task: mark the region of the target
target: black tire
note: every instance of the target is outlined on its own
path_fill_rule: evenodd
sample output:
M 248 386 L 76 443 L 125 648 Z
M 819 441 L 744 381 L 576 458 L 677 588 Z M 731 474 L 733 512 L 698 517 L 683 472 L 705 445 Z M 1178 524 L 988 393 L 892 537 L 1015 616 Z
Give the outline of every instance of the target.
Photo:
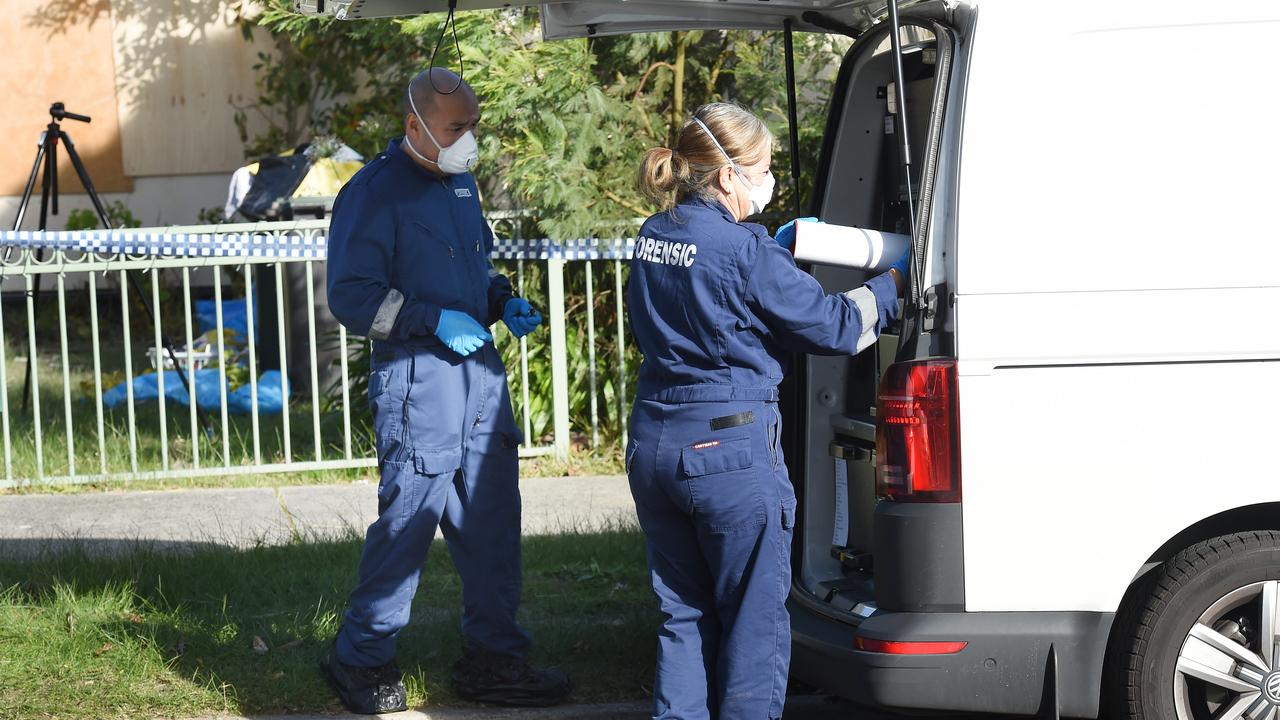
M 1174 696 L 1178 658 L 1192 627 L 1210 607 L 1228 594 L 1252 584 L 1280 578 L 1280 532 L 1252 531 L 1212 538 L 1185 549 L 1141 578 L 1131 600 L 1117 618 L 1106 662 L 1104 717 L 1114 720 L 1176 720 L 1178 716 Z

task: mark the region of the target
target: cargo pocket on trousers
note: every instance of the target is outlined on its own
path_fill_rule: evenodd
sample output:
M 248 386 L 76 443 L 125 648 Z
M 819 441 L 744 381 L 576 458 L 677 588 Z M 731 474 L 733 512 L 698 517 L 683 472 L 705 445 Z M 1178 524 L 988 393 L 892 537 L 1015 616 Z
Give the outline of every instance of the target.
M 793 497 L 783 500 L 781 510 L 781 524 L 782 530 L 789 533 L 794 531 L 797 508 L 797 502 L 796 498 Z
M 452 482 L 456 480 L 462 464 L 462 448 L 452 448 L 445 450 L 413 450 L 410 462 L 406 464 L 406 469 L 412 469 L 412 477 L 405 478 L 404 482 L 411 487 L 411 491 L 406 493 L 407 502 L 401 507 L 402 521 L 407 522 L 417 510 L 423 499 L 432 492 L 432 488 L 439 482 Z
M 416 473 L 423 476 L 432 476 L 452 474 L 461 469 L 462 449 L 450 449 L 446 450 L 427 451 L 419 450 L 415 451 L 413 457 L 413 466 Z
M 760 527 L 766 523 L 766 511 L 760 487 L 760 474 L 753 466 L 753 450 L 751 437 L 704 442 L 683 448 L 681 452 L 681 466 L 688 483 L 695 520 L 714 533 L 730 533 Z

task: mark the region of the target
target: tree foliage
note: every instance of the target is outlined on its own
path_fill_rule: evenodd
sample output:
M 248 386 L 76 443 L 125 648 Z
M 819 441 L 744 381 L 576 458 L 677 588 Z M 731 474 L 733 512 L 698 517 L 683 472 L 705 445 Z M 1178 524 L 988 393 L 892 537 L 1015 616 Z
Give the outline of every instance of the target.
M 677 131 L 697 105 L 720 100 L 737 102 L 763 116 L 778 137 L 774 162 L 780 181 L 774 208 L 778 215 L 790 215 L 796 184 L 791 180 L 782 35 L 747 31 L 697 31 L 543 42 L 536 7 L 459 13 L 456 25 L 462 58 L 456 56 L 451 33 L 441 44 L 436 64 L 465 69 L 465 77 L 482 98 L 481 164 L 476 173 L 491 207 L 531 211 L 540 231 L 552 237 L 606 236 L 634 230 L 635 222 L 653 211 L 634 189 L 634 176 L 642 154 L 651 147 L 673 144 Z M 426 67 L 444 25 L 443 16 L 348 22 L 294 15 L 287 0 L 263 0 L 253 13 L 241 8 L 247 38 L 253 38 L 252 27 L 265 28 L 274 46 L 259 53 L 257 101 L 239 113 L 255 112 L 270 121 L 270 130 L 248 141 L 247 154 L 259 154 L 293 145 L 314 134 L 334 134 L 369 157 L 403 129 L 400 101 L 407 78 Z M 798 34 L 796 40 L 801 152 L 806 175 L 799 185 L 810 188 L 832 80 L 848 41 L 827 36 Z
M 259 49 L 255 66 L 258 95 L 253 103 L 235 109 L 235 119 L 245 143 L 246 158 L 279 152 L 319 134 L 335 134 L 368 157 L 380 150 L 379 140 L 394 135 L 399 127 L 399 92 L 405 77 L 427 62 L 418 37 L 402 32 L 398 21 L 344 22 L 325 17 L 308 17 L 294 14 L 290 0 L 244 0 L 234 6 L 246 42 L 262 43 L 264 36 L 271 42 Z M 249 138 L 247 127 L 250 112 L 266 122 L 268 130 Z

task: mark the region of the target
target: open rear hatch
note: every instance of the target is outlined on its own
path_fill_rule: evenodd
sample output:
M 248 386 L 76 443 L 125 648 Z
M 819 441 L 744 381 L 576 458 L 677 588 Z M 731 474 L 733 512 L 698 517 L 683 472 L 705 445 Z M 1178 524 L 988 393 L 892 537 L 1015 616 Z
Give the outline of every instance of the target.
M 744 29 L 781 30 L 789 18 L 797 31 L 827 31 L 840 27 L 861 31 L 874 24 L 886 6 L 884 0 L 604 0 L 575 0 L 547 3 L 524 2 L 520 0 L 432 0 L 295 0 L 295 10 L 306 15 L 327 15 L 350 20 L 404 16 L 447 12 L 453 7 L 459 11 L 505 8 L 540 4 L 545 39 L 552 39 L 684 30 Z M 902 0 L 899 5 L 904 8 L 916 4 L 917 0 Z

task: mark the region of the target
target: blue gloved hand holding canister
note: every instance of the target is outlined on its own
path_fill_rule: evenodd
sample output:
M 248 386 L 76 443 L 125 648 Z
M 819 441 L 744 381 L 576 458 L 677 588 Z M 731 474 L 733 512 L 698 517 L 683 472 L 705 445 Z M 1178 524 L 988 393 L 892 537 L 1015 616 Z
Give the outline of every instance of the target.
M 504 305 L 503 321 L 511 332 L 516 338 L 521 338 L 529 334 L 540 325 L 542 318 L 524 298 L 513 297 Z
M 796 235 L 796 230 L 795 226 L 797 222 L 822 223 L 817 217 L 805 217 L 803 218 L 798 218 L 788 222 L 779 228 L 774 238 L 776 242 L 783 247 L 789 250 L 793 249 Z
M 911 250 L 909 246 L 901 257 L 890 266 L 890 270 L 897 270 L 900 279 L 905 282 L 908 277 L 908 269 Z
M 443 309 L 436 327 L 435 334 L 445 345 L 455 352 L 464 357 L 474 352 L 493 339 L 491 334 L 467 313 L 452 310 Z

